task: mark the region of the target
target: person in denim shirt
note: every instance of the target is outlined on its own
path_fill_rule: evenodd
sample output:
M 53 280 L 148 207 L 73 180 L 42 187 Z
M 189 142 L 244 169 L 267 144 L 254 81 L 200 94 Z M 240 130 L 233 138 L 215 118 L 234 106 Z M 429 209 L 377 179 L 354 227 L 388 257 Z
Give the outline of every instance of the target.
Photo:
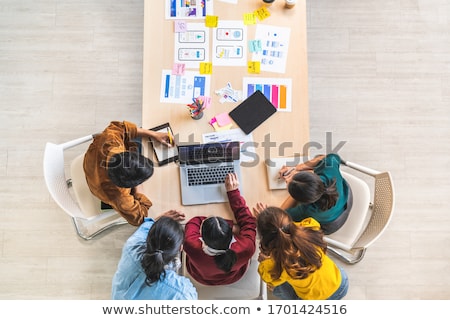
M 182 264 L 179 259 L 184 237 L 184 229 L 178 220 L 183 220 L 185 215 L 175 210 L 170 210 L 155 220 L 146 217 L 143 222 L 130 238 L 126 242 L 122 251 L 122 255 L 112 282 L 112 299 L 119 300 L 193 300 L 198 299 L 197 291 L 189 279 L 176 273 Z

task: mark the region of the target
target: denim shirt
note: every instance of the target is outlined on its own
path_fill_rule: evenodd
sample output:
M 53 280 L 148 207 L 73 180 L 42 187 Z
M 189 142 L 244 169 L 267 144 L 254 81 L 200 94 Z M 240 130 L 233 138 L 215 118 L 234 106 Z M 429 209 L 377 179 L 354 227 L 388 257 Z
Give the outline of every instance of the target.
M 151 227 L 154 223 L 154 219 L 145 218 L 143 223 L 126 242 L 122 251 L 122 255 L 112 282 L 112 299 L 119 300 L 194 300 L 198 299 L 198 297 L 196 289 L 188 278 L 178 275 L 176 271 L 167 268 L 165 277 L 161 274 L 161 279 L 149 286 L 145 282 L 146 276 L 141 264 L 141 259 L 146 248 L 146 238 Z

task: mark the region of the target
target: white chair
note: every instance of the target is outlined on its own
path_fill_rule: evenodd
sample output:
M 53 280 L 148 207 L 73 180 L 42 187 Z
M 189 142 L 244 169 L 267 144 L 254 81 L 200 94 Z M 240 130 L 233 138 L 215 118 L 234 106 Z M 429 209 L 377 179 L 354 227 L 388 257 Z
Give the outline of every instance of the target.
M 252 258 L 249 262 L 249 266 L 242 278 L 236 282 L 231 284 L 210 286 L 201 284 L 191 277 L 187 271 L 185 263 L 186 261 L 186 257 L 184 251 L 182 253 L 182 260 L 183 264 L 181 274 L 189 278 L 198 291 L 198 300 L 267 300 L 267 286 L 261 279 L 258 272 L 258 267 L 259 263 L 257 259 L 260 251 L 256 250 Z
M 342 171 L 342 175 L 349 185 L 353 194 L 353 203 L 348 217 L 344 225 L 337 231 L 324 237 L 328 245 L 328 251 L 332 253 L 345 262 L 350 264 L 354 264 L 362 260 L 367 248 L 375 242 L 386 229 L 392 217 L 394 206 L 394 188 L 391 176 L 389 172 L 381 172 L 347 161 L 342 161 L 343 165 L 366 175 L 374 179 L 374 188 L 372 193 L 368 184 L 364 181 L 348 172 Z
M 70 164 L 70 177 L 66 177 L 64 151 L 89 141 L 93 140 L 93 135 L 83 137 L 60 144 L 47 143 L 45 149 L 43 162 L 44 176 L 46 184 L 50 194 L 56 203 L 71 217 L 78 235 L 85 240 L 89 240 L 111 227 L 127 223 L 127 221 L 114 210 L 101 210 L 101 201 L 92 194 L 89 189 L 86 180 L 83 168 L 83 161 L 84 153 L 75 158 Z

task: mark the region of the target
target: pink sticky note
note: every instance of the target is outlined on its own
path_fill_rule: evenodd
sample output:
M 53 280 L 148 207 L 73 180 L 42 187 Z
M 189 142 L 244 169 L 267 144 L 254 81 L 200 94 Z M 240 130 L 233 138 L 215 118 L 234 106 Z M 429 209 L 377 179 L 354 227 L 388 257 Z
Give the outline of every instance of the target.
M 204 104 L 204 108 L 206 109 L 210 107 L 211 103 L 211 97 L 205 96 L 198 96 L 197 99 L 202 100 Z
M 174 75 L 184 75 L 185 71 L 185 64 L 175 63 L 173 64 L 172 73 Z
M 224 126 L 229 125 L 232 121 L 228 114 L 228 113 L 224 112 L 226 113 L 222 113 L 215 116 L 216 120 L 219 126 Z
M 174 22 L 174 31 L 179 33 L 186 32 L 187 30 L 187 25 L 186 21 L 182 20 L 177 20 L 175 21 Z

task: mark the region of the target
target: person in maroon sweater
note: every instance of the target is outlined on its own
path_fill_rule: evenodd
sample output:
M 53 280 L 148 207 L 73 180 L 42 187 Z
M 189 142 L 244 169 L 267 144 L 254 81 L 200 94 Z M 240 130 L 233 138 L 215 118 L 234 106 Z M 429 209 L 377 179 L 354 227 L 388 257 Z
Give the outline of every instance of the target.
M 255 242 L 256 238 L 256 219 L 251 212 L 248 207 L 238 188 L 239 184 L 236 174 L 228 174 L 225 180 L 225 185 L 231 209 L 234 214 L 237 226 L 234 226 L 233 220 L 227 220 L 217 216 L 197 216 L 190 219 L 185 226 L 185 240 L 183 246 L 186 256 L 186 268 L 189 274 L 198 282 L 205 285 L 224 285 L 233 283 L 237 281 L 243 276 L 247 269 L 249 261 L 255 252 L 256 248 Z

